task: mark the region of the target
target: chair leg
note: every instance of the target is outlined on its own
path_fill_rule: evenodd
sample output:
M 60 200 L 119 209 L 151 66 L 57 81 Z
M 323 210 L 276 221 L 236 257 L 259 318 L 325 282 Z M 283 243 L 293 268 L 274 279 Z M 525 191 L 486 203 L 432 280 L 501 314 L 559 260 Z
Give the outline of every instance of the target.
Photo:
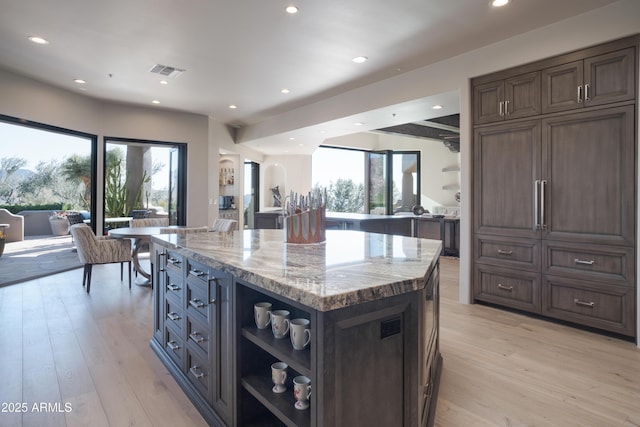
M 132 269 L 131 265 L 131 261 L 128 261 L 128 279 L 129 289 L 131 289 L 132 278 L 131 277 L 131 269 Z
M 83 275 L 82 286 L 85 287 L 87 278 L 88 266 L 88 264 L 85 264 L 83 270 Z
M 86 264 L 87 272 L 87 279 L 86 290 L 88 294 L 90 291 L 91 280 L 92 272 L 92 264 Z
M 123 281 L 123 272 L 124 262 L 121 262 L 120 265 L 121 277 L 121 281 Z

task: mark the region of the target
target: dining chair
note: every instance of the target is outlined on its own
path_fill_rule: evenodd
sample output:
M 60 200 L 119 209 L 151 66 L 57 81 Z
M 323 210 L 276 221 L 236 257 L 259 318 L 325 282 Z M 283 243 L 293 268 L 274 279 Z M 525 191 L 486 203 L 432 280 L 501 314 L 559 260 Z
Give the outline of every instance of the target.
M 70 231 L 74 239 L 77 248 L 77 252 L 80 262 L 84 264 L 83 279 L 83 288 L 86 284 L 86 292 L 90 292 L 92 269 L 94 264 L 120 263 L 121 277 L 121 282 L 123 279 L 123 270 L 125 261 L 128 265 L 128 270 L 129 288 L 131 288 L 131 241 L 128 239 L 112 239 L 107 236 L 96 236 L 88 225 L 84 224 L 76 224 L 70 227 Z
M 219 218 L 214 220 L 212 227 L 212 231 L 223 232 L 229 232 L 234 230 L 238 221 L 229 219 L 223 219 Z

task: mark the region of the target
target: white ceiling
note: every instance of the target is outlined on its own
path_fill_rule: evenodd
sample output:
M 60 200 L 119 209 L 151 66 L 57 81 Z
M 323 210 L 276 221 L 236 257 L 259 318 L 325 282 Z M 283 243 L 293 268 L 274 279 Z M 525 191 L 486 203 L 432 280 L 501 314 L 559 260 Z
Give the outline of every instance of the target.
M 301 107 L 453 56 L 611 3 L 617 0 L 513 0 L 507 7 L 496 9 L 489 6 L 489 0 L 186 0 L 120 0 L 98 1 L 76 0 L 0 0 L 0 66 L 47 83 L 97 98 L 150 106 L 153 99 L 161 102 L 154 107 L 204 114 L 232 127 L 250 127 Z M 186 69 L 179 78 L 165 78 L 169 85 L 159 85 L 162 77 L 148 72 L 156 63 Z M 441 100 L 435 98 L 398 106 L 426 118 L 435 117 L 429 106 Z M 26 38 L 36 34 L 51 41 L 47 46 L 35 45 Z M 266 153 L 275 148 L 261 140 L 252 146 Z M 290 16 L 284 9 L 289 4 L 298 5 L 299 13 Z M 369 61 L 361 64 L 352 63 L 352 57 L 367 56 Z M 88 82 L 81 86 L 72 81 L 77 77 Z M 443 94 L 445 102 L 456 98 L 454 94 Z M 283 88 L 290 89 L 290 94 L 281 94 Z M 228 109 L 229 104 L 237 105 L 238 109 Z M 375 117 L 366 121 L 372 125 Z

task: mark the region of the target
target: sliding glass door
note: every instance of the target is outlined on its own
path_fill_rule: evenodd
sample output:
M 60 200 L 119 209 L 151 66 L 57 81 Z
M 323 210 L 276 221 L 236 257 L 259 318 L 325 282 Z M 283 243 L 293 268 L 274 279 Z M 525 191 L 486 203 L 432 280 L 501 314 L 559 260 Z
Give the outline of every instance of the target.
M 186 181 L 186 144 L 116 138 L 105 138 L 105 165 L 104 216 L 114 226 L 123 225 L 114 220 L 120 217 L 131 217 L 134 211 L 143 211 L 145 216 L 158 218 L 168 218 L 171 225 L 184 225 L 186 221 L 185 209 Z

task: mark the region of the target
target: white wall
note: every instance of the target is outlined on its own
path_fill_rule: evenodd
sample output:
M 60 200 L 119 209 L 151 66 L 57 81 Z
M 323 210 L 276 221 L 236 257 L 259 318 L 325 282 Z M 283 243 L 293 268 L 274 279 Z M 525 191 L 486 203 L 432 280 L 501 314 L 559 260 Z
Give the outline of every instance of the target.
M 312 157 L 309 155 L 282 155 L 280 156 L 265 156 L 263 163 L 260 166 L 260 210 L 273 207 L 273 198 L 270 189 L 278 185 L 283 203 L 285 198 L 292 191 L 298 193 L 305 194 L 312 190 L 311 178 L 312 164 Z
M 102 203 L 103 163 L 103 140 L 104 136 L 188 143 L 187 192 L 187 224 L 193 225 L 207 224 L 207 201 L 208 183 L 206 177 L 208 145 L 208 121 L 206 116 L 168 111 L 154 108 L 140 107 L 91 99 L 85 96 L 53 87 L 13 73 L 5 70 L 0 70 L 0 114 L 20 118 L 62 128 L 98 135 L 98 190 L 96 219 L 101 222 L 103 207 Z

